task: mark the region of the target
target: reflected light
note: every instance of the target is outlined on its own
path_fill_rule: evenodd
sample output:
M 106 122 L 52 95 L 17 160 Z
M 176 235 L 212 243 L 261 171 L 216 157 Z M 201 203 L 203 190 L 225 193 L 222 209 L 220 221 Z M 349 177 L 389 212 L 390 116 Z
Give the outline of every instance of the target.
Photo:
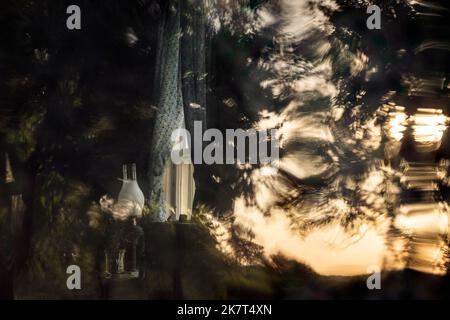
M 388 136 L 398 142 L 402 140 L 404 135 L 404 131 L 406 130 L 407 122 L 407 116 L 405 112 L 405 108 L 401 106 L 386 105 L 384 109 L 388 112 L 388 120 L 387 122 Z
M 413 136 L 418 145 L 418 150 L 421 152 L 428 152 L 437 150 L 440 147 L 443 134 L 447 127 L 447 117 L 443 115 L 441 109 L 423 108 L 419 108 L 414 116 L 412 116 L 410 120 L 412 124 L 413 132 Z
M 303 237 L 292 228 L 290 220 L 284 211 L 274 209 L 270 216 L 265 216 L 256 206 L 248 206 L 242 198 L 238 198 L 235 202 L 234 211 L 236 222 L 243 227 L 251 229 L 255 236 L 254 241 L 263 247 L 266 256 L 281 254 L 308 265 L 317 272 L 323 275 L 352 275 L 365 274 L 368 265 L 375 265 L 382 266 L 385 249 L 384 238 L 374 229 L 364 224 L 354 233 L 348 234 L 342 226 L 338 224 L 327 225 L 311 231 L 307 236 Z
M 442 239 L 446 237 L 449 228 L 448 207 L 444 202 L 435 202 L 425 203 L 421 202 L 419 203 L 409 204 L 401 206 L 398 211 L 399 212 L 394 221 L 395 226 L 405 234 L 410 239 L 405 246 L 404 250 L 408 253 L 408 267 L 419 271 L 437 274 L 444 274 L 446 269 L 441 267 L 445 264 L 445 259 L 444 250 L 445 244 Z

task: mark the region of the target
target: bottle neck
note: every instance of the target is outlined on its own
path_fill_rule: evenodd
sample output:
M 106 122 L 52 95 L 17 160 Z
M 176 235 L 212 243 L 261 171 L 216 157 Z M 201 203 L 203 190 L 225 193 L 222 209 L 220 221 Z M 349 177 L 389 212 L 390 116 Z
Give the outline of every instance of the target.
M 132 165 L 132 180 L 136 181 L 137 179 L 136 169 L 136 165 L 134 162 Z
M 123 180 L 125 180 L 126 182 L 127 178 L 127 166 L 125 163 L 123 166 Z

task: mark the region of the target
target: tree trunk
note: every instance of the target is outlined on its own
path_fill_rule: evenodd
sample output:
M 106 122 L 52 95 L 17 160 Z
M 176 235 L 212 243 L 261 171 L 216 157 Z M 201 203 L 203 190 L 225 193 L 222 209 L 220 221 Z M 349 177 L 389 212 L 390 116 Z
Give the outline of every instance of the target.
M 184 32 L 182 37 L 181 60 L 183 97 L 186 128 L 193 138 L 194 121 L 201 121 L 203 130 L 207 129 L 206 112 L 206 83 L 207 79 L 206 66 L 207 19 L 206 15 L 205 0 L 188 0 L 183 2 L 182 28 Z M 203 193 L 203 182 L 208 173 L 204 165 L 196 164 L 194 167 L 194 177 L 196 188 L 193 207 L 197 205 L 199 199 L 198 195 Z M 190 154 L 193 160 L 193 147 Z
M 25 263 L 25 259 L 21 259 L 25 252 L 28 252 L 29 242 L 23 245 L 23 241 L 28 235 L 24 233 L 24 216 L 26 209 L 20 192 L 21 188 L 14 177 L 10 160 L 7 153 L 0 161 L 0 167 L 2 170 L 0 186 L 1 193 L 0 200 L 0 205 L 2 209 L 7 208 L 8 213 L 2 222 L 1 237 L 0 241 L 4 241 L 3 245 L 3 249 L 0 253 L 0 299 L 14 299 L 14 282 L 16 275 L 21 269 Z M 9 249 L 5 249 L 5 243 Z
M 183 112 L 183 106 L 181 88 L 181 80 L 179 59 L 180 45 L 180 7 L 176 5 L 169 5 L 168 11 L 166 17 L 161 20 L 163 30 L 160 34 L 158 41 L 159 50 L 157 60 L 159 59 L 160 66 L 159 75 L 156 76 L 155 83 L 159 90 L 157 101 L 157 106 L 158 110 L 153 131 L 149 170 L 149 197 L 151 206 L 156 210 L 155 215 L 156 220 L 162 222 L 167 220 L 165 206 L 163 184 L 164 169 L 166 162 L 169 158 L 172 147 L 171 139 L 171 135 L 173 131 L 181 126 L 184 117 Z M 158 73 L 159 65 L 156 69 Z
M 12 258 L 13 260 L 13 254 L 12 250 L 8 250 L 8 248 L 14 247 L 14 242 L 13 235 L 10 231 L 7 215 L 4 215 L 2 221 L 0 221 L 0 241 L 2 242 L 0 245 L 0 300 L 12 300 L 14 297 L 14 288 L 13 283 L 14 276 Z M 10 189 L 10 183 L 6 183 L 7 173 L 7 161 L 4 153 L 1 153 L 0 166 L 1 170 L 0 175 L 0 210 L 5 210 L 9 207 Z M 2 144 L 1 146 L 1 150 L 5 150 Z

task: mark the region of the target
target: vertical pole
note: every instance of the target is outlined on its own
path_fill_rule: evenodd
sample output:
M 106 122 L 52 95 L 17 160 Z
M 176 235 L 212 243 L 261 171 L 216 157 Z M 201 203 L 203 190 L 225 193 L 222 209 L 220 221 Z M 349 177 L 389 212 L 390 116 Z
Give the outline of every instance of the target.
M 137 239 L 133 239 L 133 240 L 130 246 L 130 271 L 134 272 L 137 271 L 137 255 L 136 251 L 137 243 Z
M 183 257 L 184 251 L 184 244 L 183 242 L 184 238 L 182 235 L 182 230 L 183 224 L 174 224 L 175 232 L 175 244 L 176 248 L 175 255 L 175 261 L 172 272 L 173 276 L 173 298 L 181 300 L 184 296 L 183 292 L 182 279 Z
M 130 271 L 135 272 L 137 269 L 137 256 L 136 249 L 139 237 L 137 231 L 136 233 L 137 225 L 136 220 L 134 217 L 131 221 L 131 225 L 133 232 L 133 238 L 130 245 L 129 252 L 130 256 L 129 263 Z

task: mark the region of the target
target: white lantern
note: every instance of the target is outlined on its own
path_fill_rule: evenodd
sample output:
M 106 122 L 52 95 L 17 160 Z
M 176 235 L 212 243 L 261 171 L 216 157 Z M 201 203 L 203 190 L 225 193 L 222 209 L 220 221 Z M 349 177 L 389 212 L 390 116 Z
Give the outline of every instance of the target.
M 113 214 L 116 219 L 123 220 L 127 219 L 129 217 L 141 217 L 145 201 L 144 195 L 137 182 L 136 171 L 136 164 L 132 164 L 132 179 L 128 179 L 127 174 L 127 165 L 123 165 L 123 180 L 121 189 L 119 193 L 118 200 L 113 210 Z

